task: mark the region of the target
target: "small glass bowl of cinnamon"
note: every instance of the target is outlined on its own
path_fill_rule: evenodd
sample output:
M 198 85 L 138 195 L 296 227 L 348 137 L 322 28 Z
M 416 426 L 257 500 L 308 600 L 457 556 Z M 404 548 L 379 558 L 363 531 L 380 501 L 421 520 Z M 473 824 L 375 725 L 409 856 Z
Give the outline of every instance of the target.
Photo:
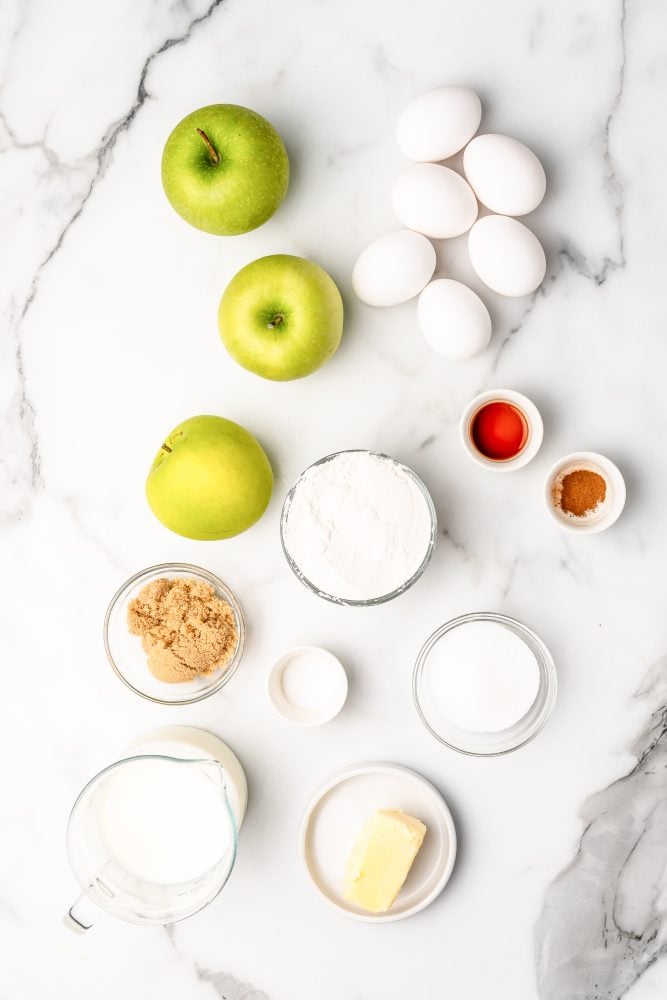
M 573 532 L 592 534 L 605 530 L 617 520 L 625 505 L 626 489 L 623 477 L 617 466 L 603 455 L 593 452 L 577 452 L 565 456 L 553 465 L 546 477 L 544 495 L 546 507 L 551 516 L 561 528 Z

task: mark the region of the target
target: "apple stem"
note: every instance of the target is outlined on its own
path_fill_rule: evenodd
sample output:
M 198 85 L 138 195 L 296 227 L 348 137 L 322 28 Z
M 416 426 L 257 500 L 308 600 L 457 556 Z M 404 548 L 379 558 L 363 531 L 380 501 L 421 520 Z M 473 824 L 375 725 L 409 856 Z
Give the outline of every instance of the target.
M 162 444 L 161 449 L 168 453 L 172 453 L 172 449 L 165 443 Z
M 207 147 L 214 164 L 220 163 L 221 158 L 206 133 L 202 129 L 198 128 L 196 130 L 204 142 Z
M 276 314 L 268 324 L 268 329 L 273 329 L 277 326 L 279 326 L 283 323 L 284 317 L 280 314 Z

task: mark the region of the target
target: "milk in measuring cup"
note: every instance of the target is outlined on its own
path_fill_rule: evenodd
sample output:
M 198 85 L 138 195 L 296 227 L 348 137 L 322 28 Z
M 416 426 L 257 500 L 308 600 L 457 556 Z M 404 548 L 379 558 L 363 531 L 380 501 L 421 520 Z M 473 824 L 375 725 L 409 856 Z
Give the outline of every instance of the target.
M 148 757 L 131 768 L 115 772 L 106 784 L 97 807 L 99 831 L 110 858 L 130 875 L 143 882 L 166 885 L 181 883 L 196 879 L 214 866 L 230 845 L 230 830 L 227 809 L 219 790 L 206 773 L 190 768 L 175 768 L 163 760 Z

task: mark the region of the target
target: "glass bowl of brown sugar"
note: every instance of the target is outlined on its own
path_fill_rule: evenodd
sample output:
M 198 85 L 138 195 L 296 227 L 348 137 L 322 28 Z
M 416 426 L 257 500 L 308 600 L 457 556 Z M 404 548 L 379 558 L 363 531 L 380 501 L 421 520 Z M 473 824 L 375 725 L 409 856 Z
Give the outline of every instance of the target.
M 545 504 L 550 515 L 562 529 L 572 532 L 590 534 L 601 532 L 615 523 L 624 508 L 626 497 L 626 489 L 623 477 L 617 466 L 605 456 L 594 452 L 583 451 L 566 455 L 553 465 L 546 478 L 544 490 Z
M 195 703 L 219 691 L 233 676 L 242 657 L 245 639 L 245 621 L 238 600 L 226 584 L 209 571 L 190 564 L 166 563 L 144 569 L 130 577 L 112 597 L 104 619 L 104 645 L 110 665 L 123 683 L 136 694 L 154 703 L 170 705 Z

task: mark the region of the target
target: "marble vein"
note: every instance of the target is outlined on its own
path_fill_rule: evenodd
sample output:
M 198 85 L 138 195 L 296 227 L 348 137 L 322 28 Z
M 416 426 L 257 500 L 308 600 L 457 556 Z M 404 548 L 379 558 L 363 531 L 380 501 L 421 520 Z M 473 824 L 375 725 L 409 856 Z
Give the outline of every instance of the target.
M 665 348 L 664 257 L 663 134 L 652 126 L 665 91 L 665 5 L 634 2 L 484 5 L 417 0 L 406 6 L 336 0 L 236 3 L 208 0 L 133 0 L 96 4 L 18 0 L 0 7 L 0 215 L 4 226 L 0 358 L 0 453 L 0 545 L 10 572 L 0 610 L 8 746 L 21 748 L 21 766 L 5 768 L 5 855 L 0 920 L 6 956 L 0 977 L 2 998 L 143 999 L 278 1000 L 433 997 L 448 989 L 460 998 L 595 1000 L 652 1000 L 666 995 L 665 926 L 665 687 L 653 676 L 633 714 L 648 722 L 627 767 L 613 763 L 629 707 L 626 695 L 664 644 L 665 471 L 656 459 L 665 421 L 660 379 Z M 391 132 L 395 112 L 412 93 L 447 80 L 475 85 L 499 130 L 513 130 L 544 155 L 554 185 L 534 224 L 549 248 L 545 289 L 524 300 L 488 299 L 497 332 L 487 353 L 460 367 L 439 362 L 419 339 L 413 304 L 387 311 L 362 310 L 349 295 L 350 268 L 360 241 L 394 222 L 377 192 L 402 166 Z M 62 847 L 66 812 L 83 781 L 146 730 L 172 719 L 212 729 L 238 750 L 250 779 L 252 804 L 242 836 L 242 864 L 222 902 L 177 929 L 121 927 L 106 919 L 84 940 L 68 938 L 58 916 L 77 890 Z M 442 900 L 418 919 L 375 930 L 339 918 L 310 897 L 295 842 L 306 797 L 334 768 L 381 753 L 433 776 L 461 817 L 461 866 Z M 290 580 L 276 533 L 281 491 L 313 458 L 353 443 L 381 447 L 416 467 L 433 492 L 441 517 L 438 551 L 428 575 L 403 601 L 366 615 L 325 605 Z M 404 684 L 419 645 L 442 620 L 481 606 L 518 615 L 552 642 L 565 696 L 543 736 L 522 754 L 488 766 L 441 751 L 420 728 Z M 176 714 L 133 698 L 109 673 L 98 633 L 110 591 L 133 569 L 170 558 L 201 563 L 227 579 L 249 615 L 249 642 L 244 665 L 228 694 Z M 283 132 L 295 166 L 291 195 L 271 225 L 237 240 L 209 241 L 170 217 L 153 170 L 164 128 L 180 112 L 217 97 L 257 107 Z M 312 255 L 340 280 L 349 308 L 344 349 L 316 378 L 278 386 L 253 382 L 220 352 L 208 304 L 187 324 L 187 299 L 214 304 L 228 276 L 256 256 L 284 250 Z M 154 435 L 201 405 L 248 424 L 280 465 L 273 510 L 247 537 L 211 546 L 168 535 L 151 520 L 140 489 Z M 543 453 L 517 477 L 487 477 L 458 450 L 456 425 L 464 403 L 497 378 L 535 396 L 547 419 Z M 556 455 L 588 445 L 612 453 L 628 476 L 629 509 L 612 533 L 586 541 L 561 534 L 543 517 L 542 476 Z M 278 652 L 301 641 L 329 645 L 351 664 L 352 699 L 340 721 L 313 734 L 283 729 L 262 694 L 262 674 Z M 133 253 L 122 253 L 127 217 L 113 210 L 129 191 L 151 213 Z M 437 246 L 441 272 L 475 283 L 462 242 Z M 92 222 L 112 228 L 91 259 Z M 537 933 L 534 916 L 548 881 L 571 860 L 549 889 Z M 592 791 L 630 767 L 633 771 L 583 804 Z M 112 430 L 114 449 L 93 449 Z M 93 314 L 98 341 L 84 341 Z M 526 788 L 529 774 L 551 777 Z M 36 582 L 44 598 L 35 617 Z
M 499 344 L 492 363 L 489 370 L 489 378 L 495 374 L 506 353 L 506 349 L 515 336 L 521 332 L 526 326 L 539 298 L 546 294 L 547 285 L 545 283 L 531 295 L 525 307 L 518 320 L 512 325 Z
M 612 273 L 626 266 L 624 217 L 625 209 L 624 184 L 612 150 L 613 131 L 623 100 L 625 88 L 627 64 L 627 0 L 620 0 L 620 9 L 618 33 L 619 37 L 620 58 L 617 79 L 617 85 L 602 129 L 603 141 L 603 154 L 604 182 L 609 195 L 618 230 L 616 255 L 604 255 L 601 267 L 594 267 L 585 254 L 580 250 L 567 238 L 563 239 L 557 253 L 557 259 L 576 273 L 599 286 L 604 284 Z
M 181 952 L 176 943 L 176 924 L 167 924 L 164 929 L 172 947 L 182 959 L 190 965 L 198 982 L 209 985 L 220 1000 L 269 1000 L 268 995 L 251 984 L 239 980 L 226 971 L 215 971 L 193 962 Z
M 146 84 L 149 72 L 154 62 L 163 54 L 175 46 L 185 44 L 191 36 L 194 29 L 209 18 L 225 0 L 213 0 L 203 14 L 191 20 L 182 34 L 166 39 L 157 49 L 147 56 L 141 69 L 134 101 L 126 114 L 110 125 L 103 137 L 100 146 L 90 154 L 95 163 L 94 170 L 86 191 L 80 203 L 65 223 L 54 243 L 35 271 L 27 297 L 20 314 L 21 320 L 25 317 L 37 293 L 40 279 L 45 269 L 63 245 L 68 233 L 80 217 L 88 201 L 100 180 L 103 178 L 118 140 L 128 130 L 150 96 Z
M 588 799 L 581 814 L 585 824 L 575 858 L 548 888 L 543 909 L 536 928 L 537 969 L 540 1000 L 620 1000 L 647 969 L 667 952 L 667 657 L 650 671 L 637 696 L 655 704 L 647 724 L 635 742 L 636 765 L 626 775 Z
M 605 188 L 609 193 L 613 213 L 616 221 L 618 246 L 616 252 L 604 255 L 601 266 L 596 267 L 582 250 L 567 236 L 562 237 L 544 283 L 532 294 L 518 320 L 514 322 L 499 344 L 489 370 L 489 377 L 494 376 L 506 354 L 507 347 L 527 325 L 538 301 L 548 295 L 557 279 L 559 267 L 566 267 L 598 286 L 604 285 L 611 273 L 626 267 L 624 214 L 625 210 L 624 184 L 612 150 L 612 136 L 617 117 L 622 105 L 625 89 L 627 58 L 626 32 L 627 28 L 627 0 L 621 0 L 618 32 L 619 36 L 620 57 L 616 89 L 602 127 L 602 155 Z
M 607 170 L 607 185 L 611 195 L 619 230 L 619 244 L 617 261 L 610 260 L 605 263 L 608 269 L 625 266 L 624 207 L 624 186 L 613 156 L 611 146 L 611 140 L 612 129 L 623 100 L 626 75 L 627 49 L 626 40 L 627 0 L 621 0 L 619 29 L 621 58 L 618 74 L 618 86 L 610 110 L 604 125 L 604 160 Z
M 151 67 L 160 56 L 174 47 L 186 44 L 197 27 L 209 20 L 225 0 L 212 0 L 203 13 L 190 19 L 182 32 L 165 39 L 160 46 L 147 56 L 141 68 L 134 100 L 127 112 L 107 128 L 99 145 L 83 160 L 92 164 L 90 175 L 72 209 L 46 252 L 35 268 L 23 301 L 12 300 L 9 323 L 14 345 L 14 365 L 16 388 L 4 421 L 23 441 L 2 448 L 5 485 L 13 488 L 5 491 L 2 516 L 4 521 L 23 517 L 30 495 L 42 485 L 40 446 L 36 426 L 36 411 L 30 395 L 25 373 L 21 335 L 21 326 L 37 295 L 44 272 L 63 246 L 69 233 L 80 217 L 97 186 L 104 176 L 119 138 L 127 132 L 150 96 L 147 86 L 147 80 Z M 0 120 L 13 148 L 17 150 L 40 150 L 52 171 L 74 174 L 82 170 L 82 162 L 65 168 L 45 139 L 27 142 L 19 142 L 5 115 L 0 111 Z M 29 485 L 29 490 L 21 489 L 21 484 Z M 11 420 L 12 413 L 16 414 L 17 421 Z
M 38 149 L 42 154 L 52 168 L 63 168 L 65 165 L 54 150 L 47 143 L 45 137 L 40 139 L 24 141 L 19 139 L 16 133 L 10 124 L 4 112 L 0 111 L 0 122 L 6 134 L 6 137 L 11 141 L 1 149 L 0 153 L 5 153 L 12 149 L 25 151 Z
M 226 972 L 215 972 L 196 966 L 197 977 L 200 982 L 209 984 L 221 1000 L 269 1000 L 267 994 L 248 983 L 241 982 Z

